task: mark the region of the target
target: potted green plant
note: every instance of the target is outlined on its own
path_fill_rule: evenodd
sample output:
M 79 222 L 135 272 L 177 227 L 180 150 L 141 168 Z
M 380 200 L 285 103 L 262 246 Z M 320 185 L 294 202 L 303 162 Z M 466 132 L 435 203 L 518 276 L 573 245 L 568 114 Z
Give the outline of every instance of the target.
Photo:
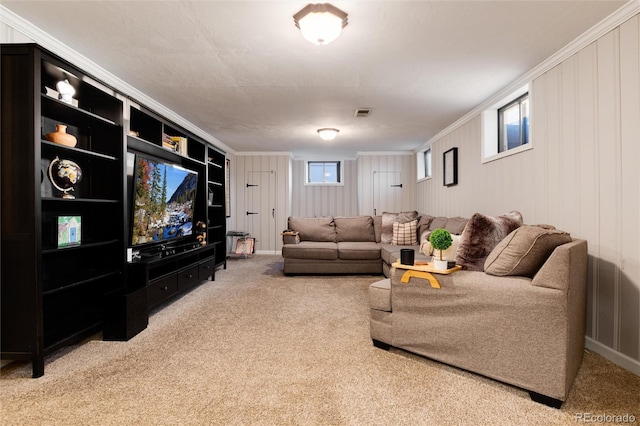
M 442 252 L 447 249 L 451 246 L 453 241 L 450 232 L 445 229 L 440 228 L 433 231 L 430 235 L 429 240 L 431 244 L 434 249 L 439 251 L 439 260 L 434 260 L 434 268 L 440 270 L 447 270 L 447 260 L 442 260 Z

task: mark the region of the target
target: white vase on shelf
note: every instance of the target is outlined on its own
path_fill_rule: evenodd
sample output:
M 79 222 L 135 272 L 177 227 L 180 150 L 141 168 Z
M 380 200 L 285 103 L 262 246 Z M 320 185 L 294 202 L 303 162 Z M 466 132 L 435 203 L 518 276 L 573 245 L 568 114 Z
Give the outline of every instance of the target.
M 448 261 L 446 260 L 439 260 L 433 259 L 434 269 L 439 270 L 447 270 L 448 268 Z

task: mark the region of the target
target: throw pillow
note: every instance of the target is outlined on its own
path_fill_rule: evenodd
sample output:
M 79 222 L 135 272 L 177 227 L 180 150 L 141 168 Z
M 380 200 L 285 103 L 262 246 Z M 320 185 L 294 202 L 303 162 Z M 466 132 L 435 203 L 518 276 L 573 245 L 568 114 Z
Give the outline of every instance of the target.
M 522 215 L 515 210 L 510 213 L 495 217 L 477 213 L 470 218 L 462 233 L 458 248 L 456 255 L 456 262 L 466 270 L 477 271 L 483 271 L 485 260 L 498 243 L 504 239 L 508 234 L 523 224 Z
M 384 244 L 388 244 L 392 243 L 393 235 L 393 226 L 394 222 L 402 223 L 406 223 L 418 219 L 419 215 L 417 211 L 413 211 L 409 212 L 402 212 L 398 213 L 384 212 L 382 214 L 382 225 L 380 242 Z
M 512 232 L 496 246 L 486 259 L 484 269 L 487 274 L 498 276 L 522 276 L 533 277 L 557 246 L 570 242 L 571 238 L 570 234 L 562 231 L 535 226 L 523 225 Z
M 393 223 L 393 230 L 392 245 L 417 245 L 417 225 L 418 219 L 408 222 L 404 223 L 396 222 Z

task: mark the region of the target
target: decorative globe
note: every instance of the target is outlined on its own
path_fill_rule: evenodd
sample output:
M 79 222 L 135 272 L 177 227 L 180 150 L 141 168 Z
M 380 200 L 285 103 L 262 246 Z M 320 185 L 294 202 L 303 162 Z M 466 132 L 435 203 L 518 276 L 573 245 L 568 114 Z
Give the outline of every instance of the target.
M 51 163 L 48 170 L 49 172 L 49 177 L 54 187 L 62 193 L 61 197 L 67 199 L 74 199 L 75 197 L 68 192 L 74 191 L 74 186 L 79 183 L 82 177 L 82 171 L 79 165 L 73 161 L 56 157 Z

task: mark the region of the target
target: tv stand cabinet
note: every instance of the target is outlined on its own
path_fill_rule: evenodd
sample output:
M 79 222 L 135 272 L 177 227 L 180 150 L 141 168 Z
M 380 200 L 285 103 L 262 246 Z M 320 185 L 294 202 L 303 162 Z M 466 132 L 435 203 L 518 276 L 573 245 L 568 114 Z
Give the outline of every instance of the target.
M 127 288 L 133 290 L 146 288 L 147 298 L 147 309 L 151 310 L 159 306 L 172 297 L 190 290 L 198 284 L 207 279 L 215 280 L 215 245 L 207 245 L 196 249 L 162 257 L 158 256 L 139 259 L 128 263 Z

